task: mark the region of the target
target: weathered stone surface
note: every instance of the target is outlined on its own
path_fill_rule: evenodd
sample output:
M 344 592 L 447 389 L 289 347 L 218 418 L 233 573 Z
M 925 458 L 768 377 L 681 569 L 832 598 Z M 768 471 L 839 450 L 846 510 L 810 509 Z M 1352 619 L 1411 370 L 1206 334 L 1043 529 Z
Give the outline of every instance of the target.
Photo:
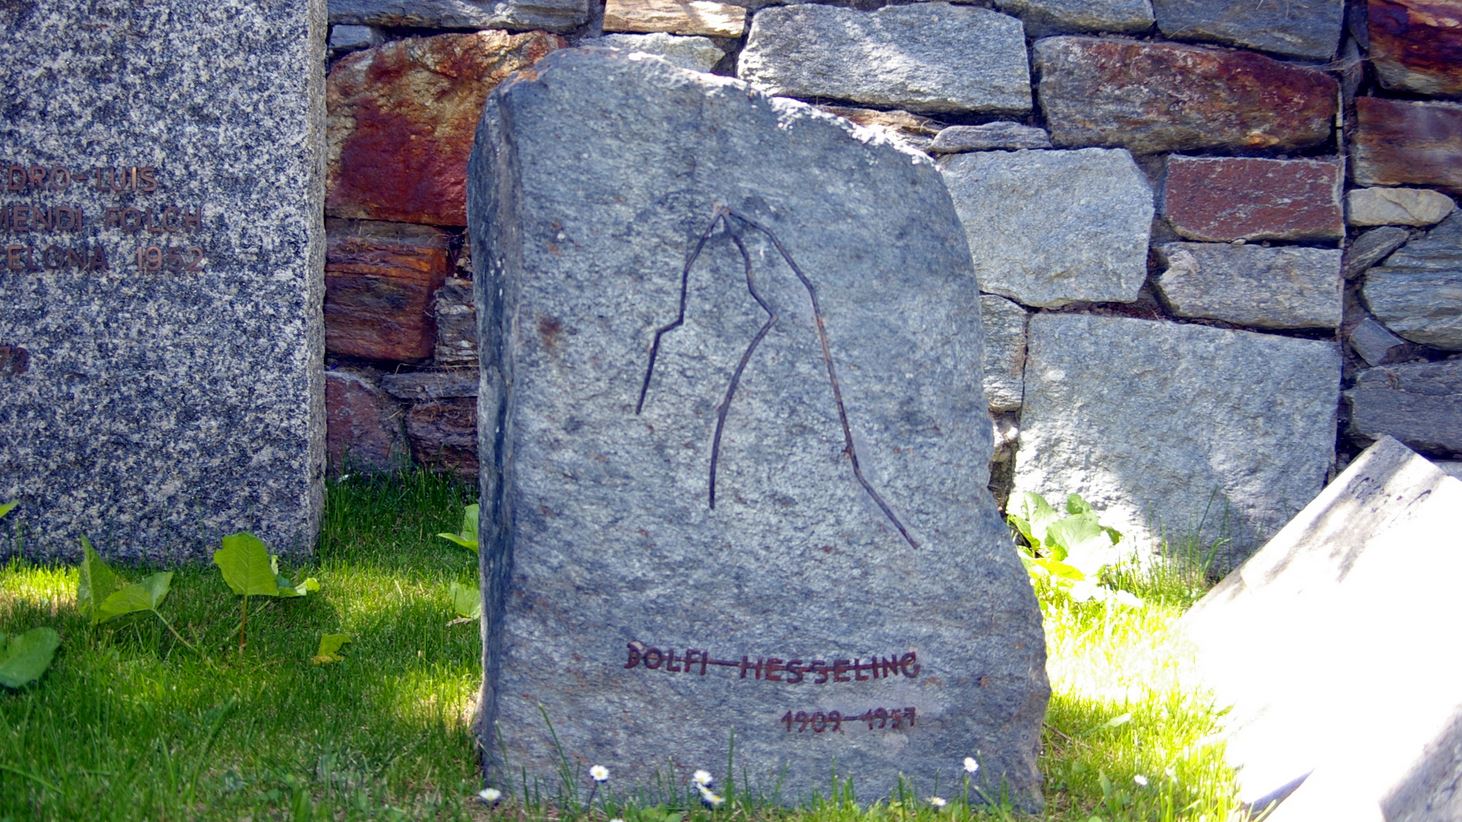
M 341 24 L 330 27 L 329 48 L 331 52 L 342 52 L 362 49 L 379 45 L 383 42 L 383 38 L 379 31 L 370 26 Z
M 1256 246 L 1203 243 L 1172 243 L 1159 246 L 1159 257 L 1167 270 L 1156 279 L 1156 286 L 1176 316 L 1209 319 L 1262 329 L 1337 328 L 1342 316 L 1341 250 L 1288 247 L 1267 248 Z
M 1367 369 L 1359 374 L 1354 387 L 1345 393 L 1351 407 L 1350 434 L 1367 439 L 1376 439 L 1383 435 L 1392 436 L 1413 448 L 1429 453 L 1462 454 L 1462 360 L 1455 359 L 1437 362 L 1406 363 Z
M 1158 28 L 1166 37 L 1182 40 L 1211 41 L 1286 55 L 1321 60 L 1331 60 L 1340 42 L 1344 13 L 1344 0 L 1290 0 L 1256 3 L 1251 0 L 1152 0 Z
M 1055 144 L 1125 146 L 1137 154 L 1214 148 L 1225 149 L 1296 148 L 1323 143 L 1330 135 L 1337 107 L 1337 82 L 1321 71 L 1282 63 L 1257 54 L 1170 44 L 1078 37 L 1053 37 L 1037 41 L 1035 48 L 1039 101 Z
M 960 223 L 933 163 L 801 103 L 757 94 L 742 82 L 679 70 L 641 55 L 586 49 L 555 53 L 532 78 L 506 84 L 489 100 L 474 157 L 470 202 L 484 361 L 482 407 L 484 589 L 488 598 L 484 751 L 505 750 L 509 769 L 489 762 L 490 784 L 554 778 L 559 755 L 538 707 L 542 703 L 571 762 L 608 762 L 623 789 L 659 776 L 684 785 L 692 769 L 723 763 L 734 730 L 737 786 L 779 786 L 789 802 L 826 788 L 832 770 L 854 776 L 862 802 L 887 795 L 903 774 L 921 788 L 959 782 L 961 758 L 978 749 L 982 790 L 1005 783 L 1022 806 L 1038 802 L 1036 751 L 1047 690 L 1039 615 L 1022 570 L 985 487 L 991 435 L 982 388 L 978 292 Z M 786 711 L 863 713 L 876 706 L 912 710 L 896 729 L 850 718 L 829 734 L 783 724 Z M 663 334 L 651 369 L 652 341 L 677 315 L 682 271 L 719 204 L 736 212 L 711 232 L 689 272 L 685 323 Z M 861 579 L 872 567 L 901 590 L 870 607 Z M 717 405 L 727 408 L 712 509 L 708 497 Z M 816 303 L 764 234 L 742 219 L 753 219 L 779 239 L 816 292 Z M 666 672 L 669 648 L 683 667 L 686 648 L 708 661 L 678 675 Z M 890 677 L 868 669 L 874 654 L 910 662 Z M 855 449 L 851 453 L 830 384 L 832 362 Z M 760 343 L 761 299 L 778 317 Z M 754 344 L 731 398 L 725 399 L 740 357 Z M 574 661 L 570 670 L 540 664 L 544 657 Z M 750 256 L 751 281 L 731 231 Z M 830 670 L 826 678 L 807 670 L 814 659 Z M 855 452 L 867 487 L 851 470 Z
M 409 460 L 410 453 L 403 427 L 404 410 L 367 376 L 344 370 L 326 371 L 327 458 L 330 471 L 337 475 L 349 471 L 388 472 L 402 468 Z
M 1455 209 L 1455 202 L 1445 194 L 1427 189 L 1393 188 L 1366 188 L 1350 190 L 1347 194 L 1347 221 L 1354 226 L 1402 225 L 1429 226 L 1442 220 Z
M 1347 341 L 1354 352 L 1368 364 L 1373 366 L 1393 363 L 1407 358 L 1415 347 L 1392 333 L 1372 317 L 1366 316 L 1352 328 L 1347 336 Z
M 984 357 L 984 389 L 987 403 L 992 411 L 1013 411 L 1019 409 L 1022 401 L 1028 312 L 1016 304 L 997 296 L 983 295 L 980 301 L 985 338 Z
M 1391 330 L 1411 341 L 1447 350 L 1462 351 L 1462 212 L 1450 217 L 1422 238 L 1411 241 L 1389 257 L 1383 265 L 1371 268 L 1366 274 L 1362 294 L 1372 313 Z
M 1216 566 L 1229 569 L 1269 538 L 1322 488 L 1333 457 L 1341 368 L 1339 349 L 1334 343 L 1155 321 L 1086 315 L 1040 314 L 1031 317 L 1015 489 L 1041 492 L 1051 498 L 1079 492 L 1139 548 L 1152 548 L 1161 538 L 1180 539 L 1196 534 L 1208 542 L 1223 537 Z
M 393 397 L 412 402 L 423 402 L 443 399 L 477 397 L 478 378 L 476 370 L 458 369 L 443 371 L 424 371 L 397 373 L 384 375 L 381 380 L 382 388 Z
M 1071 151 L 986 152 L 946 156 L 938 162 L 968 236 L 980 288 L 1030 306 L 1057 307 L 1074 302 L 1130 302 L 1136 299 L 1146 277 L 1146 259 L 1153 209 L 1149 182 L 1126 151 L 1094 148 Z
M 918 151 L 928 150 L 934 136 L 941 128 L 938 122 L 930 118 L 899 110 L 890 111 L 831 105 L 818 105 L 818 109 L 852 121 L 858 125 L 878 131 L 889 139 Z
M 1367 231 L 1357 237 L 1346 251 L 1344 267 L 1345 279 L 1352 280 L 1370 267 L 1383 260 L 1396 249 L 1408 241 L 1410 234 L 1406 229 L 1394 227 L 1383 227 Z
M 448 399 L 419 404 L 412 407 L 406 416 L 406 426 L 414 459 L 418 464 L 467 478 L 476 477 L 479 470 L 476 427 L 476 402 L 470 399 Z
M 327 226 L 326 291 L 324 304 L 326 349 L 333 354 L 373 359 L 405 361 L 424 359 L 432 355 L 435 335 L 430 309 L 435 291 L 445 281 L 450 269 L 450 234 L 427 226 L 366 221 L 329 220 Z
M 1345 233 L 1341 195 L 1343 188 L 1341 164 L 1322 160 L 1283 160 L 1252 158 L 1217 158 L 1174 156 L 1168 159 L 1162 213 L 1174 230 L 1187 239 L 1214 242 L 1228 242 L 1236 240 L 1317 240 L 1342 238 Z
M 149 560 L 166 566 L 207 558 L 223 536 L 246 528 L 283 553 L 312 552 L 322 506 L 325 432 L 322 322 L 324 235 L 321 223 L 322 93 L 326 29 L 324 3 L 163 0 L 147 4 L 49 0 L 0 4 L 0 86 L 7 90 L 0 123 L 0 234 L 0 499 L 21 503 L 0 525 L 0 563 L 15 552 L 23 528 L 25 555 L 32 560 L 77 558 L 84 533 L 106 557 Z
M 1043 129 L 1012 122 L 996 122 L 973 126 L 950 126 L 939 131 L 930 148 L 934 153 L 954 153 L 992 149 L 1042 149 L 1051 147 L 1049 136 Z
M 434 314 L 436 330 L 436 340 L 433 359 L 436 364 L 443 367 L 475 366 L 478 360 L 478 354 L 475 307 L 472 296 L 472 284 L 470 280 L 452 277 L 447 279 L 437 291 L 434 300 Z
M 745 30 L 746 10 L 738 6 L 709 0 L 607 0 L 603 25 L 605 32 L 659 32 L 686 35 L 739 38 Z
M 1051 34 L 1077 32 L 1143 32 L 1152 27 L 1154 20 L 1152 5 L 1148 0 L 996 0 L 996 5 L 1001 11 L 1018 16 L 1023 22 L 1027 33 L 1034 38 Z
M 1195 605 L 1180 623 L 1195 645 L 1204 684 L 1213 689 L 1220 704 L 1229 704 L 1226 756 L 1237 769 L 1241 799 L 1261 805 L 1306 781 L 1266 819 L 1311 820 L 1438 820 L 1458 818 L 1462 796 L 1446 796 L 1462 769 L 1462 746 L 1434 744 L 1455 729 L 1462 710 L 1455 683 L 1462 679 L 1462 656 L 1439 651 L 1435 632 L 1417 627 L 1453 625 L 1462 615 L 1454 589 L 1462 557 L 1455 547 L 1457 511 L 1462 508 L 1462 483 L 1388 438 L 1366 451 L 1252 558 Z M 1442 802 L 1429 805 L 1435 789 L 1442 789 Z M 1320 811 L 1314 800 L 1328 800 L 1329 810 Z
M 358 23 L 402 28 L 486 29 L 490 28 L 537 29 L 564 31 L 575 28 L 587 22 L 589 15 L 589 0 L 418 0 L 329 0 L 330 23 Z
M 1357 127 L 1352 142 L 1355 182 L 1364 185 L 1417 185 L 1441 187 L 1455 194 L 1462 194 L 1462 104 L 1410 102 L 1362 96 L 1356 100 Z
M 939 2 L 923 2 L 865 12 L 815 4 L 796 5 L 763 10 L 756 15 L 738 66 L 738 75 L 771 94 L 811 98 L 833 98 L 918 111 L 1028 111 L 1031 107 L 1030 81 L 1022 25 L 1017 19 L 985 9 L 957 6 Z
M 487 94 L 507 75 L 532 64 L 563 43 L 559 37 L 538 32 L 513 35 L 498 30 L 402 40 L 345 56 L 332 67 L 327 82 L 328 112 L 327 213 L 332 216 L 460 226 L 465 224 L 464 175 L 477 118 Z
M 1383 86 L 1388 88 L 1433 95 L 1462 96 L 1462 5 L 1452 0 L 1368 0 L 1368 17 L 1369 55 Z
M 709 71 L 726 56 L 725 50 L 708 37 L 694 36 L 679 36 L 657 32 L 648 34 L 611 34 L 580 41 L 579 46 L 616 48 L 650 54 L 661 57 L 680 67 L 698 71 Z

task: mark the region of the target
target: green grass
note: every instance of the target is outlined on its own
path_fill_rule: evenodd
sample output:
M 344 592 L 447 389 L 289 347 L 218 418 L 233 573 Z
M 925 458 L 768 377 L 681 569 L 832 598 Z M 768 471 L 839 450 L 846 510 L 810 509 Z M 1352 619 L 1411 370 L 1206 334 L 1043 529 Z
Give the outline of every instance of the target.
M 588 814 L 572 803 L 504 801 L 490 813 L 476 798 L 480 783 L 469 716 L 480 680 L 478 631 L 472 624 L 451 625 L 450 584 L 475 582 L 473 555 L 434 536 L 457 531 L 471 488 L 426 474 L 389 479 L 354 479 L 332 487 L 316 564 L 282 569 L 289 577 L 317 576 L 322 590 L 301 600 L 251 600 L 247 649 L 237 651 L 238 604 L 213 567 L 180 569 L 161 611 L 209 658 L 200 660 L 148 614 L 92 629 L 74 608 L 76 570 L 14 562 L 0 569 L 0 633 L 49 624 L 64 636 L 55 664 L 41 681 L 18 692 L 0 692 L 0 820 L 95 818 L 118 819 L 577 819 L 667 822 L 684 810 L 686 819 L 791 822 L 1029 819 L 1007 809 L 975 810 L 958 801 L 959 786 L 944 791 L 951 804 L 936 811 L 923 792 L 908 788 L 871 808 L 859 809 L 838 785 L 813 806 L 790 811 L 765 805 L 727 785 L 728 803 L 713 814 L 694 803 L 688 790 L 670 808 L 625 805 L 606 789 Z M 1216 711 L 1190 679 L 1188 660 L 1172 640 L 1172 623 L 1207 585 L 1188 563 L 1174 562 L 1118 574 L 1121 586 L 1144 597 L 1141 609 L 1044 598 L 1053 693 L 1041 762 L 1047 778 L 1047 818 L 1065 820 L 1225 820 L 1241 818 L 1232 775 L 1223 765 Z M 320 667 L 309 663 L 320 634 L 349 633 L 344 662 Z M 143 570 L 127 567 L 122 572 L 135 581 Z

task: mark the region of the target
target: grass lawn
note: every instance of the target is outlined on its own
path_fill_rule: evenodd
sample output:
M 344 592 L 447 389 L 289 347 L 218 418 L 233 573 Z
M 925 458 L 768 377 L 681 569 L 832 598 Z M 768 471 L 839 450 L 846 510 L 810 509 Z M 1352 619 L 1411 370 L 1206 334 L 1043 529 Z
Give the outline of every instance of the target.
M 915 786 L 865 811 L 836 796 L 792 812 L 736 797 L 714 813 L 688 803 L 625 806 L 603 790 L 589 813 L 566 803 L 530 805 L 507 799 L 490 811 L 475 796 L 481 786 L 469 720 L 480 679 L 480 644 L 476 624 L 453 624 L 450 585 L 476 583 L 472 554 L 434 536 L 457 528 L 474 489 L 423 473 L 401 478 L 355 479 L 331 486 L 320 548 L 314 565 L 281 569 L 292 579 L 314 575 L 322 588 L 301 600 L 250 599 L 247 648 L 238 652 L 239 604 L 214 567 L 179 569 L 160 611 L 206 658 L 185 647 L 149 613 L 92 628 L 74 607 L 78 570 L 14 561 L 0 569 L 0 632 L 15 633 L 46 624 L 61 632 L 63 643 L 52 668 L 40 681 L 19 691 L 0 691 L 0 820 L 61 819 L 522 819 L 556 817 L 661 822 L 683 819 L 826 821 L 843 820 L 1024 819 L 1005 809 L 973 811 L 952 794 L 941 811 Z M 1180 573 L 1134 575 L 1124 586 L 1145 598 L 1139 609 L 1049 598 L 1045 605 L 1053 691 L 1043 756 L 1049 819 L 1227 820 L 1238 815 L 1232 776 L 1223 766 L 1213 706 L 1185 680 L 1186 662 L 1169 641 L 1169 626 L 1201 590 Z M 351 635 L 339 664 L 311 664 L 321 633 Z M 129 580 L 141 579 L 142 569 L 122 568 Z

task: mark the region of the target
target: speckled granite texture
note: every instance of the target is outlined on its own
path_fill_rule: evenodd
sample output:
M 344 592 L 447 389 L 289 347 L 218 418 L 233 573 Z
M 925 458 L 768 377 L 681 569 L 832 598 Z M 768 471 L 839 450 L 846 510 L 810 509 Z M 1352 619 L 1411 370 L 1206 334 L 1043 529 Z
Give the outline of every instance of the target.
M 0 243 L 0 350 L 26 352 L 0 371 L 0 500 L 19 500 L 20 508 L 0 525 L 0 558 L 16 552 L 16 531 L 24 529 L 26 556 L 75 557 L 84 532 L 105 556 L 170 561 L 206 558 L 222 535 L 247 528 L 286 554 L 312 551 L 321 509 L 323 448 L 322 293 L 323 0 L 173 0 L 146 4 L 81 0 L 21 0 L 0 5 L 0 87 L 7 89 L 0 126 Z
M 733 733 L 737 784 L 796 803 L 830 787 L 832 773 L 853 778 L 861 802 L 885 797 L 905 774 L 921 793 L 958 786 L 965 755 L 980 758 L 977 784 L 994 797 L 1003 781 L 1022 807 L 1041 802 L 1036 755 L 1048 691 L 1040 614 L 1008 533 L 985 487 L 992 435 L 983 395 L 980 301 L 964 232 L 932 161 L 804 104 L 765 96 L 736 81 L 677 69 L 657 58 L 611 49 L 558 51 L 489 97 L 468 177 L 483 373 L 479 394 L 487 635 L 483 710 L 491 785 L 519 791 L 525 777 L 555 791 L 560 750 L 578 770 L 599 762 L 614 770 L 617 791 L 686 784 L 697 767 L 723 773 Z M 690 272 L 683 324 L 655 339 L 677 317 L 682 269 L 720 204 L 739 214 L 715 226 Z M 712 508 L 709 491 L 718 407 L 727 409 Z M 802 270 L 804 285 L 765 234 L 742 217 L 767 228 Z

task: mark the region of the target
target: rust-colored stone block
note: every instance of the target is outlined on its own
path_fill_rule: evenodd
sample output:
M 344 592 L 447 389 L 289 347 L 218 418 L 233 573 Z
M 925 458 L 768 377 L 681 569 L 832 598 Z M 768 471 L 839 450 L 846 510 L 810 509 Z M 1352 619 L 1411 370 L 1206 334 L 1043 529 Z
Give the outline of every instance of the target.
M 1363 185 L 1419 185 L 1443 188 L 1462 195 L 1462 104 L 1408 102 L 1370 97 L 1356 99 L 1357 125 L 1352 142 L 1355 181 Z
M 1208 149 L 1250 149 L 1295 148 L 1324 143 L 1330 136 L 1337 105 L 1337 81 L 1320 70 L 1287 64 L 1250 52 L 1170 44 L 1086 37 L 1062 36 L 1038 40 L 1035 47 L 1039 102 L 1046 115 L 1053 143 L 1059 146 L 1122 146 L 1136 153 Z
M 476 127 L 486 96 L 505 78 L 565 44 L 561 37 L 540 32 L 509 34 L 498 30 L 401 40 L 353 54 L 337 62 L 327 78 L 327 179 L 326 212 L 329 216 L 465 226 L 465 171 Z
M 738 6 L 709 0 L 607 0 L 603 28 L 607 32 L 634 32 L 645 33 L 662 32 L 674 34 L 732 38 L 739 38 L 745 29 L 746 10 Z
M 1337 239 L 1344 236 L 1341 165 L 1337 162 L 1314 160 L 1283 160 L 1248 158 L 1206 158 L 1175 156 L 1168 159 L 1162 211 L 1175 232 L 1188 239 L 1212 242 L 1228 242 L 1238 240 L 1310 240 Z
M 1385 87 L 1430 95 L 1462 95 L 1462 3 L 1457 0 L 1368 0 L 1370 57 Z
M 434 228 L 406 224 L 328 220 L 327 225 L 326 294 L 324 307 L 327 351 L 332 354 L 382 360 L 407 361 L 430 358 L 435 342 L 435 328 L 429 311 L 435 290 L 442 285 L 451 270 L 451 234 Z
M 413 407 L 407 417 L 407 431 L 417 463 L 460 475 L 465 478 L 477 479 L 478 471 L 476 430 L 476 399 L 450 399 L 419 404 Z
M 352 372 L 331 370 L 326 372 L 326 411 L 327 431 L 326 446 L 328 465 L 332 474 L 339 474 L 347 470 L 360 470 L 381 472 L 399 469 L 409 461 L 409 450 L 403 426 L 404 413 L 402 407 L 365 375 Z

